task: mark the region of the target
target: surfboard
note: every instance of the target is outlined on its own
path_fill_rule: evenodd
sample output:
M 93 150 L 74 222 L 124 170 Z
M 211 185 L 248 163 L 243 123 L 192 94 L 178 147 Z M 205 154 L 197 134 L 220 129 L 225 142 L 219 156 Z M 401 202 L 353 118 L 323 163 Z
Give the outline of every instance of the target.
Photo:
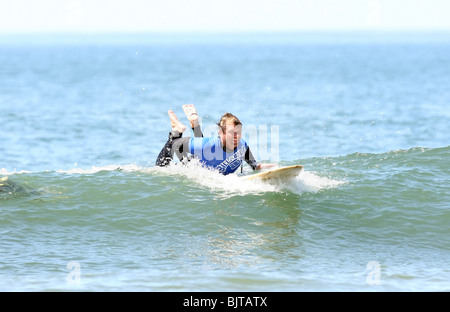
M 259 179 L 263 181 L 280 180 L 286 180 L 290 178 L 296 177 L 299 174 L 305 169 L 302 165 L 293 165 L 295 166 L 290 166 L 271 170 L 262 172 L 255 174 L 244 176 L 241 178 L 248 180 Z

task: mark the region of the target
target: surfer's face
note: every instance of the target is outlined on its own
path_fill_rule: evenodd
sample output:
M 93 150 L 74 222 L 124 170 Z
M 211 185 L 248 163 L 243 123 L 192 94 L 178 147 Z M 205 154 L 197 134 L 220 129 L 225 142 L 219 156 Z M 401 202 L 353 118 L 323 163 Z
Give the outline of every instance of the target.
M 224 145 L 228 149 L 234 149 L 237 147 L 242 136 L 242 126 L 240 125 L 235 126 L 233 122 L 229 123 L 226 123 L 224 129 L 220 129 L 219 134 L 221 138 L 223 146 Z

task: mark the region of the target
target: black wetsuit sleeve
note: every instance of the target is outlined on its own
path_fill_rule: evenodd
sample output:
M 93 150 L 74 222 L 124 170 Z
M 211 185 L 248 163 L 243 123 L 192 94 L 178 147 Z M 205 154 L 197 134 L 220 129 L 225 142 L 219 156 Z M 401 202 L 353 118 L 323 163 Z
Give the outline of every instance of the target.
M 252 168 L 254 170 L 256 169 L 258 164 L 256 160 L 254 158 L 251 152 L 249 147 L 248 146 L 245 156 L 245 160 Z
M 187 154 L 189 150 L 188 146 L 189 146 L 190 137 L 186 137 L 184 138 L 179 138 L 173 141 L 172 151 L 172 155 L 175 153 L 180 161 L 187 157 Z
M 171 131 L 169 134 L 168 140 L 162 149 L 158 156 L 156 160 L 155 165 L 163 167 L 169 165 L 173 159 L 173 156 L 175 153 L 181 162 L 184 159 L 188 159 L 189 145 L 190 137 L 182 138 L 182 132 L 181 134 L 177 132 Z
M 197 126 L 193 128 L 192 129 L 194 133 L 194 137 L 203 137 L 203 135 L 200 125 Z

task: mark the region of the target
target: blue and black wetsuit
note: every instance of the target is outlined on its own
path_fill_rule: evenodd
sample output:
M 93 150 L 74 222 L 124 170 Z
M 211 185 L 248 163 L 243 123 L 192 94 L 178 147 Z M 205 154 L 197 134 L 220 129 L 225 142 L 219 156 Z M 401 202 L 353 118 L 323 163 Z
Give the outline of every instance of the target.
M 178 158 L 182 161 L 188 158 L 187 154 L 190 153 L 200 160 L 206 167 L 215 169 L 225 175 L 230 173 L 234 173 L 242 164 L 244 159 L 255 171 L 257 164 L 245 140 L 241 139 L 238 146 L 232 151 L 227 150 L 223 145 L 219 137 L 204 138 L 199 126 L 193 129 L 195 137 L 193 138 L 187 137 L 183 139 L 181 134 L 175 131 L 169 132 L 169 138 L 159 155 L 156 161 L 156 165 L 161 166 L 167 166 L 173 159 L 173 155 L 177 154 Z

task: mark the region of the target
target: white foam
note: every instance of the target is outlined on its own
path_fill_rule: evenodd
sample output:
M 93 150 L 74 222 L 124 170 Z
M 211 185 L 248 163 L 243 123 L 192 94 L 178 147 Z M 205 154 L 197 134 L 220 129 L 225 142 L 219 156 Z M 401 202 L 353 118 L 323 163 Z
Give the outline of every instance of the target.
M 322 177 L 317 174 L 313 172 L 304 171 L 295 178 L 295 183 L 290 184 L 288 187 L 291 191 L 298 193 L 316 193 L 322 190 L 334 188 L 338 186 L 342 185 L 346 183 L 345 181 L 334 180 L 326 177 Z
M 322 177 L 313 172 L 304 171 L 294 178 L 286 182 L 274 181 L 270 183 L 255 179 L 249 180 L 244 179 L 236 174 L 230 174 L 225 176 L 216 171 L 209 170 L 203 167 L 198 163 L 192 161 L 186 165 L 172 164 L 166 167 L 153 167 L 154 172 L 159 172 L 170 175 L 182 175 L 192 180 L 197 184 L 212 190 L 224 192 L 224 196 L 234 194 L 250 194 L 270 192 L 281 192 L 287 190 L 300 194 L 307 192 L 310 193 L 316 193 L 322 190 L 336 187 L 347 182 L 334 180 L 326 177 Z
M 142 171 L 143 169 L 144 168 L 134 164 L 124 165 L 120 165 L 113 164 L 109 165 L 103 166 L 98 167 L 93 165 L 90 169 L 76 168 L 71 169 L 67 170 L 63 170 L 61 169 L 57 171 L 58 173 L 77 174 L 92 174 L 103 171 L 114 171 L 118 170 L 128 172 Z
M 0 170 L 0 175 L 4 175 L 4 176 L 16 174 L 31 173 L 30 171 L 26 171 L 24 170 L 18 171 L 15 169 L 14 168 L 14 172 L 8 172 L 8 170 L 4 168 L 3 168 L 1 169 Z
M 278 182 L 268 183 L 256 179 L 248 180 L 244 179 L 237 174 L 230 174 L 225 176 L 216 171 L 205 168 L 197 161 L 193 160 L 186 165 L 182 165 L 175 163 L 165 167 L 160 167 L 156 166 L 150 167 L 144 167 L 134 164 L 121 165 L 113 164 L 102 166 L 93 166 L 87 169 L 80 168 L 76 168 L 65 170 L 58 170 L 57 173 L 74 174 L 94 174 L 103 171 L 114 171 L 118 170 L 126 172 L 136 172 L 161 175 L 180 175 L 189 179 L 198 185 L 212 191 L 218 191 L 222 196 L 235 195 L 257 194 L 269 192 L 280 192 L 288 190 L 297 194 L 310 193 L 316 193 L 322 190 L 334 188 L 347 182 L 325 178 L 314 172 L 304 171 L 294 178 L 286 182 Z M 22 173 L 32 173 L 28 171 L 19 171 L 9 172 L 3 168 L 0 171 L 1 175 L 5 176 Z
M 262 192 L 277 191 L 277 187 L 269 184 L 256 181 L 247 181 L 243 179 L 236 174 L 222 175 L 218 171 L 210 170 L 204 167 L 196 160 L 192 160 L 186 165 L 175 164 L 173 163 L 166 167 L 154 167 L 153 171 L 163 174 L 174 175 L 180 175 L 188 178 L 198 185 L 199 185 L 213 191 L 219 191 L 224 195 L 258 193 Z

